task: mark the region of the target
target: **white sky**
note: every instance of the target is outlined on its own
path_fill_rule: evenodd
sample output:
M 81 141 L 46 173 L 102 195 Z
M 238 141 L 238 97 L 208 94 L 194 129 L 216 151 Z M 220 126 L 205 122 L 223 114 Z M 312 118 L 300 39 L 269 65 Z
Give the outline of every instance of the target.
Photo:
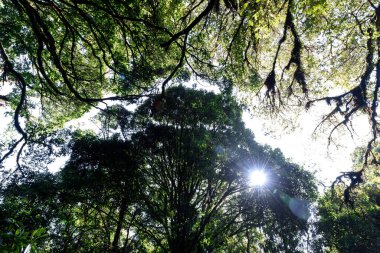
M 329 184 L 343 171 L 349 171 L 352 167 L 351 155 L 356 147 L 364 146 L 369 139 L 369 124 L 365 117 L 359 117 L 354 120 L 354 129 L 355 127 L 354 139 L 352 139 L 348 131 L 342 128 L 332 136 L 339 136 L 339 140 L 335 144 L 331 144 L 328 148 L 328 134 L 330 133 L 331 127 L 325 129 L 325 132 L 314 134 L 315 129 L 322 117 L 327 111 L 328 107 L 321 104 L 317 105 L 318 111 L 314 110 L 302 113 L 295 124 L 300 125 L 293 131 L 283 131 L 282 127 L 277 125 L 275 120 L 264 120 L 257 117 L 251 117 L 248 113 L 244 113 L 243 117 L 247 127 L 253 131 L 258 142 L 263 144 L 267 144 L 275 148 L 280 148 L 286 157 L 312 171 L 316 171 L 317 179 L 325 184 Z

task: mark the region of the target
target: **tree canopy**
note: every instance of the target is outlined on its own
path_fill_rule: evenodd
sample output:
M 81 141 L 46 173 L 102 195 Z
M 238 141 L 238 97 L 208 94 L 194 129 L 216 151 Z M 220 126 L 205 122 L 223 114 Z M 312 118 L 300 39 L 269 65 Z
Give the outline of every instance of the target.
M 297 105 L 307 109 L 326 102 L 330 109 L 315 128 L 328 129 L 328 143 L 340 138 L 338 130 L 343 129 L 353 132 L 352 120 L 361 115 L 367 116 L 371 135 L 354 171 L 342 173 L 333 184 L 340 196 L 330 199 L 323 197 L 319 203 L 321 221 L 318 228 L 321 233 L 331 238 L 322 242 L 323 247 L 345 252 L 359 245 L 347 244 L 354 236 L 345 228 L 343 234 L 337 233 L 344 222 L 368 242 L 368 251 L 372 250 L 372 220 L 368 223 L 368 213 L 377 212 L 377 206 L 367 198 L 374 192 L 367 187 L 371 180 L 359 191 L 367 173 L 377 173 L 379 158 L 377 153 L 379 124 L 378 110 L 380 81 L 380 4 L 371 0 L 187 0 L 1 0 L 0 5 L 0 109 L 6 116 L 0 119 L 12 119 L 0 141 L 0 212 L 11 219 L 1 219 L 2 230 L 1 246 L 7 245 L 7 250 L 25 250 L 27 241 L 31 251 L 57 249 L 69 251 L 122 251 L 221 252 L 227 249 L 232 252 L 251 251 L 257 247 L 269 252 L 295 252 L 307 230 L 307 203 L 315 198 L 315 188 L 311 174 L 285 159 L 280 151 L 258 144 L 241 120 L 242 105 L 258 114 L 276 116 L 281 111 L 292 112 Z M 94 108 L 100 109 L 103 138 L 87 132 L 71 132 L 65 128 L 67 123 L 82 116 Z M 254 163 L 265 165 L 272 180 L 266 188 L 252 189 L 246 184 L 247 170 Z M 353 208 L 358 195 L 363 197 L 367 214 L 359 216 L 350 208 L 337 215 L 338 199 Z M 71 155 L 63 170 L 54 175 L 46 171 L 47 165 L 59 155 Z M 219 87 L 220 95 L 179 86 L 190 82 L 203 82 Z M 130 104 L 138 109 L 128 111 Z M 329 230 L 329 223 L 338 225 Z
M 3 79 L 13 90 L 0 95 L 14 119 L 14 126 L 22 139 L 15 137 L 4 143 L 2 161 L 11 154 L 26 141 L 35 142 L 44 134 L 61 128 L 63 123 L 80 116 L 92 107 L 111 100 L 123 100 L 131 103 L 140 98 L 160 93 L 165 97 L 165 88 L 172 83 L 192 79 L 199 79 L 224 87 L 226 83 L 248 101 L 253 98 L 250 94 L 261 94 L 264 104 L 272 108 L 290 109 L 286 104 L 301 103 L 308 108 L 323 100 L 331 106 L 331 112 L 325 116 L 321 123 L 331 123 L 331 136 L 339 128 L 350 125 L 351 119 L 360 114 L 368 115 L 372 129 L 372 135 L 364 165 L 371 156 L 369 151 L 377 138 L 377 107 L 380 82 L 377 72 L 379 68 L 379 51 L 380 7 L 370 0 L 338 1 L 313 0 L 253 1 L 218 0 L 178 1 L 102 1 L 6 0 L 1 3 L 0 42 L 1 69 Z M 340 96 L 332 91 L 342 90 Z
M 3 199 L 0 209 L 4 218 L 0 223 L 6 233 L 12 230 L 12 219 L 28 233 L 40 229 L 45 229 L 45 237 L 34 243 L 36 249 L 53 251 L 57 249 L 67 252 L 222 252 L 229 248 L 230 252 L 253 251 L 260 248 L 270 252 L 297 252 L 308 229 L 309 206 L 316 196 L 316 188 L 312 174 L 285 159 L 280 151 L 256 143 L 251 132 L 245 128 L 241 118 L 241 109 L 231 97 L 208 92 L 176 87 L 167 90 L 165 107 L 157 109 L 151 106 L 161 95 L 147 100 L 131 114 L 118 105 L 102 115 L 115 123 L 110 138 L 101 139 L 90 133 L 76 132 L 68 147 L 62 147 L 71 150 L 70 158 L 63 169 L 56 174 L 37 172 L 21 180 L 17 179 L 2 191 Z M 263 187 L 249 185 L 249 172 L 259 168 L 268 175 L 268 183 Z M 16 238 L 11 237 L 4 240 L 7 245 L 17 245 Z

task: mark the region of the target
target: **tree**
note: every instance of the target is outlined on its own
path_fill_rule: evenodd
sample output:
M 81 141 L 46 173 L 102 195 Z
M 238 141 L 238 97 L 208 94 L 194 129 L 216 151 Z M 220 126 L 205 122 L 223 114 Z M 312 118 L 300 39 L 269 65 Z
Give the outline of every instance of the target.
M 118 252 L 122 229 L 129 226 L 130 218 L 134 213 L 132 205 L 136 202 L 139 179 L 137 173 L 137 167 L 139 163 L 139 156 L 134 153 L 130 143 L 115 139 L 101 140 L 92 134 L 76 132 L 69 146 L 71 153 L 71 159 L 61 171 L 55 175 L 48 173 L 40 173 L 35 176 L 31 175 L 20 184 L 20 180 L 16 180 L 1 193 L 4 198 L 3 208 L 4 212 L 4 219 L 11 218 L 20 223 L 27 232 L 40 227 L 45 228 L 49 231 L 49 239 L 46 243 L 45 249 L 56 250 L 61 250 L 65 252 L 103 252 L 107 251 Z M 126 249 L 131 241 L 129 237 L 124 237 Z
M 43 224 L 48 228 L 49 237 L 47 243 L 51 249 L 57 248 L 72 252 L 124 252 L 129 251 L 150 252 L 154 250 L 160 252 L 222 252 L 226 247 L 239 252 L 239 247 L 232 242 L 241 239 L 245 249 L 263 248 L 272 251 L 295 252 L 303 234 L 307 231 L 308 205 L 315 197 L 316 193 L 313 176 L 285 159 L 280 151 L 261 146 L 254 141 L 252 133 L 244 127 L 241 117 L 241 110 L 231 96 L 177 87 L 167 90 L 164 106 L 158 106 L 157 102 L 163 98 L 159 95 L 147 100 L 132 114 L 119 106 L 112 108 L 105 115 L 113 123 L 115 134 L 109 139 L 102 140 L 90 134 L 75 134 L 70 146 L 71 158 L 62 171 L 55 175 L 50 187 L 41 187 L 50 191 L 45 201 L 42 194 L 33 192 L 29 185 L 43 186 L 47 180 L 37 181 L 32 177 L 25 183 L 8 186 L 4 195 L 7 203 L 14 203 L 13 197 L 25 202 L 24 206 L 32 210 L 42 207 L 49 212 L 40 223 L 32 222 L 31 230 Z M 262 188 L 249 187 L 247 176 L 253 166 L 264 166 L 270 181 L 268 185 Z M 8 204 L 3 207 L 11 212 L 6 216 L 15 217 Z M 20 191 L 14 193 L 8 189 L 22 187 Z M 30 220 L 22 215 L 18 219 Z
M 337 129 L 346 125 L 358 114 L 368 114 L 372 126 L 373 138 L 369 143 L 370 148 L 377 139 L 377 106 L 380 81 L 377 77 L 379 47 L 380 9 L 371 0 L 339 1 L 310 0 L 258 1 L 213 0 L 183 1 L 131 1 L 127 2 L 90 0 L 70 1 L 4 0 L 0 7 L 1 16 L 0 29 L 1 34 L 0 49 L 3 77 L 13 88 L 12 92 L 0 96 L 7 103 L 14 118 L 14 125 L 21 138 L 3 144 L 3 156 L 1 162 L 20 147 L 19 158 L 24 146 L 23 141 L 33 142 L 42 134 L 61 127 L 65 121 L 79 117 L 93 106 L 112 100 L 134 101 L 138 98 L 155 94 L 158 88 L 163 96 L 169 83 L 196 77 L 222 86 L 222 80 L 228 80 L 237 90 L 256 92 L 265 85 L 265 100 L 271 108 L 296 101 L 305 104 L 307 108 L 322 100 L 332 106 L 332 111 L 323 119 L 323 123 L 332 122 L 331 135 Z M 345 92 L 336 96 L 329 96 L 328 91 L 337 87 L 344 88 Z M 43 112 L 37 119 L 33 114 L 35 106 Z
M 136 112 L 136 124 L 142 124 L 144 130 L 137 137 L 140 143 L 145 143 L 144 148 L 148 164 L 144 178 L 155 184 L 147 184 L 145 203 L 149 211 L 151 228 L 143 222 L 146 231 L 155 242 L 167 242 L 161 246 L 165 251 L 176 252 L 192 252 L 196 249 L 211 251 L 225 247 L 226 240 L 229 236 L 238 235 L 257 227 L 263 227 L 266 234 L 274 238 L 286 235 L 280 230 L 285 229 L 294 244 L 289 246 L 285 240 L 280 243 L 294 252 L 299 239 L 297 232 L 306 228 L 305 223 L 288 213 L 282 216 L 289 206 L 277 205 L 281 195 L 272 195 L 272 191 L 281 191 L 281 193 L 312 200 L 315 188 L 311 183 L 311 175 L 303 171 L 293 164 L 286 162 L 280 152 L 261 147 L 254 141 L 251 133 L 245 128 L 240 116 L 241 110 L 230 97 L 178 87 L 168 90 L 164 106 L 157 111 L 152 106 L 154 99 L 147 100 Z M 267 172 L 273 181 L 273 185 L 261 191 L 247 188 L 247 177 L 250 169 L 259 164 L 265 164 Z
M 61 182 L 61 201 L 69 210 L 64 210 L 65 215 L 73 216 L 68 220 L 83 220 L 82 229 L 77 239 L 77 246 L 69 251 L 118 251 L 121 234 L 122 229 L 130 226 L 130 217 L 133 216 L 133 205 L 136 201 L 140 178 L 138 173 L 139 157 L 130 142 L 115 139 L 99 140 L 96 136 L 89 134 L 80 135 L 74 139 L 72 148 L 71 159 L 60 173 L 58 178 Z M 72 229 L 75 234 L 78 225 L 69 223 L 68 229 Z M 124 238 L 126 247 L 130 242 L 130 238 Z M 68 246 L 73 245 L 72 241 L 66 241 Z M 63 223 L 61 229 L 66 229 Z M 57 248 L 65 248 L 61 246 Z
M 380 201 L 379 176 L 376 168 L 372 165 L 366 172 L 366 182 L 362 185 L 349 188 L 351 197 L 349 203 L 342 192 L 347 190 L 346 186 L 342 185 L 343 181 L 334 188 L 328 191 L 322 196 L 318 202 L 318 214 L 321 218 L 317 223 L 317 232 L 322 236 L 316 244 L 318 250 L 324 249 L 328 252 L 377 252 L 379 247 L 380 217 Z M 361 148 L 356 151 L 354 155 L 355 166 L 360 168 L 361 164 L 366 152 L 366 148 Z M 379 153 L 377 148 L 371 151 L 378 158 Z
M 55 191 L 55 187 L 52 187 L 52 179 L 49 175 L 41 174 L 33 177 L 34 183 L 23 181 L 22 186 L 11 185 L 4 191 L 0 192 L 2 198 L 0 208 L 0 250 L 3 252 L 22 252 L 26 251 L 33 252 L 40 252 L 43 248 L 44 242 L 47 236 L 46 228 L 49 224 L 48 220 L 51 216 L 52 208 L 47 208 L 47 197 Z

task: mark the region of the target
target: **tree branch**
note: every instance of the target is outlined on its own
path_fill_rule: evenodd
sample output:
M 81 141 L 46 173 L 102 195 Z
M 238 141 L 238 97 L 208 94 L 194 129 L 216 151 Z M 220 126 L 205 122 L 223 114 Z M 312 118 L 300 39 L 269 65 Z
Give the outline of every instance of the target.
M 10 101 L 9 97 L 8 97 L 4 95 L 0 95 L 0 100 L 2 100 L 8 102 Z
M 16 79 L 20 85 L 21 87 L 21 94 L 19 102 L 17 105 L 14 115 L 14 122 L 16 130 L 21 134 L 24 140 L 28 139 L 27 138 L 27 134 L 22 128 L 19 121 L 20 114 L 23 107 L 23 105 L 26 99 L 26 88 L 27 84 L 25 80 L 22 75 L 15 70 L 12 63 L 10 61 L 2 44 L 1 42 L 0 45 L 0 53 L 1 57 L 4 61 L 4 71 L 7 72 L 11 73 Z
M 180 37 L 184 35 L 187 35 L 200 21 L 210 13 L 217 2 L 217 0 L 209 0 L 209 2 L 205 9 L 199 15 L 184 29 L 177 33 L 173 35 L 172 35 L 171 39 L 166 42 L 161 44 L 161 46 L 167 49 L 171 46 L 170 45 Z

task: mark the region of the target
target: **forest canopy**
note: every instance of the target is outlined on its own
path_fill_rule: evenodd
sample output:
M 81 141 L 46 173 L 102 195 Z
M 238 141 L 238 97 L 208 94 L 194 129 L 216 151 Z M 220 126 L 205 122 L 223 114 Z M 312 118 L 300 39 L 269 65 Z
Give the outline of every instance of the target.
M 19 133 L 3 143 L 1 162 L 18 150 L 21 157 L 26 142 L 39 142 L 42 136 L 61 128 L 67 122 L 82 115 L 91 108 L 113 100 L 135 103 L 137 99 L 161 94 L 164 98 L 167 86 L 189 80 L 200 80 L 217 85 L 225 91 L 232 90 L 237 98 L 249 105 L 257 93 L 262 101 L 261 113 L 289 110 L 294 103 L 310 107 L 325 102 L 331 106 L 331 111 L 320 122 L 328 125 L 331 132 L 329 142 L 333 138 L 332 134 L 341 128 L 350 128 L 351 119 L 361 114 L 368 115 L 372 133 L 363 165 L 373 158 L 370 151 L 377 139 L 378 123 L 377 109 L 379 84 L 379 51 L 380 7 L 370 0 L 339 1 L 311 0 L 283 0 L 237 1 L 233 0 L 165 1 L 138 1 L 4 0 L 0 5 L 0 55 L 3 86 L 9 86 L 11 91 L 2 93 L 0 97 L 13 119 L 14 129 Z
M 127 1 L 105 0 L 1 0 L 0 6 L 0 101 L 2 132 L 0 140 L 0 247 L 7 247 L 5 251 L 44 251 L 63 249 L 67 252 L 153 252 L 235 252 L 263 250 L 267 252 L 298 252 L 309 246 L 307 238 L 311 231 L 318 231 L 322 238 L 317 249 L 347 252 L 353 247 L 366 248 L 355 240 L 366 240 L 369 251 L 375 247 L 371 228 L 377 229 L 378 203 L 373 198 L 378 192 L 371 182 L 376 182 L 379 160 L 377 149 L 379 125 L 378 111 L 380 80 L 380 3 L 370 0 L 134 0 Z M 308 223 L 310 203 L 317 199 L 314 175 L 284 158 L 280 150 L 258 144 L 241 119 L 243 108 L 258 115 L 276 118 L 283 112 L 292 121 L 292 113 L 303 107 L 308 114 L 311 107 L 319 108 L 324 103 L 330 109 L 315 126 L 327 132 L 328 143 L 339 143 L 341 130 L 347 130 L 354 136 L 353 120 L 365 115 L 371 133 L 357 163 L 337 177 L 331 188 L 331 199 L 324 195 L 318 202 L 318 220 L 312 229 Z M 98 112 L 98 120 L 102 125 L 98 133 L 68 129 L 68 124 L 94 110 Z M 256 165 L 267 173 L 268 181 L 265 185 L 249 186 L 247 172 Z M 59 156 L 70 158 L 57 173 L 49 172 L 48 167 Z M 188 88 L 197 83 L 215 86 L 219 94 Z M 355 203 L 362 197 L 366 200 L 358 203 L 366 214 L 357 216 Z M 343 227 L 347 233 L 334 233 Z M 349 229 L 361 235 L 354 238 Z M 330 223 L 337 226 L 329 230 Z

